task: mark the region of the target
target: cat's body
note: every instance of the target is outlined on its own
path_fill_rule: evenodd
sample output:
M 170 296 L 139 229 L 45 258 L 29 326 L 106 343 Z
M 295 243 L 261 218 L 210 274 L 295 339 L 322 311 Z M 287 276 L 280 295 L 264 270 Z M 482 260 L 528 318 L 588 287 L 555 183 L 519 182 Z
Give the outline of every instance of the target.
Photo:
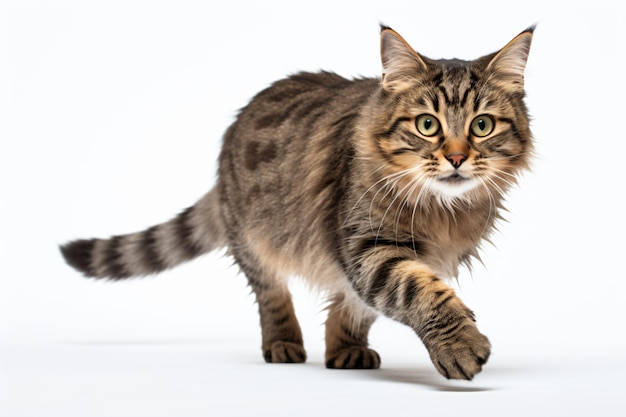
M 368 348 L 367 332 L 380 312 L 413 328 L 426 346 L 437 369 L 448 378 L 472 379 L 489 357 L 490 343 L 477 329 L 472 313 L 442 279 L 458 275 L 458 266 L 477 254 L 478 246 L 492 231 L 505 190 L 515 181 L 515 174 L 526 167 L 532 148 L 526 108 L 523 102 L 523 74 L 533 29 L 523 32 L 499 52 L 471 62 L 453 60 L 435 61 L 418 55 L 398 34 L 385 27 L 380 35 L 384 78 L 348 80 L 332 73 L 301 73 L 277 82 L 257 95 L 241 113 L 225 134 L 216 186 L 195 205 L 168 222 L 139 233 L 106 239 L 78 240 L 61 247 L 69 263 L 89 276 L 117 279 L 158 272 L 220 247 L 226 247 L 246 276 L 257 297 L 261 319 L 264 358 L 269 362 L 302 362 L 307 357 L 287 286 L 288 276 L 299 275 L 328 293 L 330 302 L 326 327 L 326 366 L 334 368 L 377 368 L 381 362 L 376 352 Z

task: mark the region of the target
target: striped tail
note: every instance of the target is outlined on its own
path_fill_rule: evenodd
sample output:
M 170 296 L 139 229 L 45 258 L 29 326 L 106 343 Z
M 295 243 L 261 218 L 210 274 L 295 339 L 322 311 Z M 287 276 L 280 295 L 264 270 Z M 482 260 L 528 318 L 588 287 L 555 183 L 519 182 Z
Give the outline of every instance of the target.
M 217 190 L 213 189 L 197 203 L 166 223 L 154 226 L 144 231 L 131 234 L 115 236 L 109 239 L 89 239 L 72 241 L 60 247 L 61 252 L 68 264 L 89 277 L 107 278 L 115 280 L 158 273 L 226 245 L 226 236 L 220 217 Z

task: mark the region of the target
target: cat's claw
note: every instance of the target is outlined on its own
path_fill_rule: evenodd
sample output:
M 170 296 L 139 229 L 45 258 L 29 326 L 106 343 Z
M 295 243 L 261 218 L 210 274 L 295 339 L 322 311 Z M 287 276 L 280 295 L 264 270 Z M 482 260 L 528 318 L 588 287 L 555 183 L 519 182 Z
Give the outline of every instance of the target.
M 338 351 L 329 357 L 327 357 L 326 364 L 326 368 L 337 369 L 378 369 L 380 366 L 380 355 L 375 351 L 363 346 L 353 346 Z

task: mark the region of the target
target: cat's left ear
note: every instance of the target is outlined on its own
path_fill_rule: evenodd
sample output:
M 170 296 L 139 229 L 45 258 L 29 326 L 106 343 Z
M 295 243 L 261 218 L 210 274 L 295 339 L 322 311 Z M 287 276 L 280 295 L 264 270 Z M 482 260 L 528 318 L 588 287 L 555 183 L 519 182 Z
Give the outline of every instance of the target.
M 416 85 L 418 74 L 426 69 L 426 65 L 424 61 L 410 45 L 396 32 L 389 27 L 381 26 L 381 57 L 383 70 L 382 79 L 382 85 L 385 91 L 392 92 L 400 92 Z
M 492 80 L 495 80 L 504 89 L 512 93 L 522 93 L 524 88 L 524 74 L 530 49 L 534 28 L 536 27 L 532 26 L 517 36 L 498 52 L 493 57 L 487 66 L 487 72 L 492 74 Z

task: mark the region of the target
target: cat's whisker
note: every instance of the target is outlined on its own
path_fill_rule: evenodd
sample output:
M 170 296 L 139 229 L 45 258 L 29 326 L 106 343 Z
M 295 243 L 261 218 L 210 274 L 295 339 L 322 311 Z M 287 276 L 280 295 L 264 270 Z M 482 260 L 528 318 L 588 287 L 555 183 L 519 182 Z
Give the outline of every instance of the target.
M 390 194 L 394 193 L 397 183 L 402 180 L 405 176 L 409 175 L 414 169 L 406 169 L 408 170 L 401 171 L 392 175 L 385 177 L 386 180 L 384 185 L 378 189 L 371 200 L 369 210 L 370 227 L 373 232 L 374 228 L 372 221 L 373 204 L 378 201 L 385 200 Z M 386 189 L 386 191 L 382 198 L 377 198 L 379 193 L 384 189 Z M 386 209 L 388 210 L 395 200 L 395 197 Z M 384 219 L 386 212 L 383 218 Z
M 488 213 L 487 220 L 484 224 L 482 229 L 481 234 L 485 234 L 485 233 L 489 226 L 495 218 L 497 211 L 497 205 L 495 197 L 493 195 L 491 190 L 486 183 L 484 178 L 479 177 L 480 184 L 483 186 L 488 197 L 489 203 L 489 209 Z
M 504 195 L 504 190 L 491 178 L 487 177 L 486 179 L 485 177 L 486 185 L 488 182 L 488 188 L 491 196 L 492 194 L 493 196 L 493 192 L 496 191 L 498 195 L 498 199 L 499 198 Z
M 494 155 L 490 156 L 487 158 L 485 158 L 485 161 L 504 161 L 508 163 L 510 163 L 512 159 L 518 158 L 527 155 L 527 152 L 522 152 L 518 153 L 505 156 L 500 156 Z
M 413 200 L 412 196 L 416 188 L 421 186 L 424 187 L 423 178 L 427 176 L 422 171 L 422 167 L 415 167 L 414 169 L 410 170 L 412 174 L 420 174 L 417 176 L 414 175 L 407 185 L 397 192 L 397 197 L 402 197 L 403 199 L 401 203 L 397 204 L 396 213 L 394 217 L 395 231 L 395 235 L 398 236 L 399 224 L 403 210 L 411 206 L 416 207 L 420 205 L 417 199 Z
M 364 198 L 366 198 L 367 194 L 382 183 L 385 183 L 382 188 L 384 188 L 390 177 L 402 176 L 404 172 L 397 172 L 382 178 L 377 181 L 364 191 L 354 204 L 350 211 L 347 214 L 346 219 L 342 225 L 343 228 L 347 220 L 350 219 L 350 216 L 353 212 L 359 205 Z M 381 171 L 385 168 L 382 164 L 374 170 L 374 173 Z
M 374 211 L 374 204 L 379 204 L 384 202 L 389 196 L 393 194 L 398 182 L 402 180 L 401 179 L 409 173 L 402 171 L 404 172 L 399 173 L 400 175 L 389 176 L 385 179 L 387 179 L 383 185 L 379 187 L 370 200 L 370 206 L 369 204 L 368 214 L 370 226 L 370 229 L 373 233 L 375 228 L 372 220 Z M 384 191 L 384 194 L 379 198 L 379 194 Z
M 421 209 L 429 206 L 426 204 L 422 205 L 420 202 L 426 193 L 428 188 L 433 180 L 432 178 L 428 177 L 419 190 L 417 195 L 414 201 L 413 208 L 411 216 L 411 235 L 412 243 L 415 248 L 416 244 L 415 240 L 416 232 L 415 227 L 416 225 L 416 215 L 418 208 Z
M 490 177 L 494 177 L 501 181 L 509 188 L 515 186 L 515 182 L 513 182 L 513 181 L 503 177 L 496 172 L 492 172 L 489 176 L 485 177 L 485 178 L 498 192 L 502 197 L 505 193 L 505 189 L 504 191 L 501 186 L 492 178 Z
M 383 228 L 385 219 L 391 207 L 393 207 L 398 199 L 401 197 L 405 190 L 411 186 L 412 182 L 413 181 L 409 181 L 406 185 L 399 190 L 395 192 L 395 194 L 392 200 L 388 205 L 380 221 L 378 229 L 376 233 L 376 237 L 380 235 L 380 230 Z M 409 175 L 416 172 L 420 171 L 420 167 L 414 167 L 405 171 L 403 177 L 397 179 L 396 183 L 405 176 Z M 401 211 L 402 205 L 401 203 L 399 208 Z
M 402 209 L 405 205 L 408 208 L 412 206 L 411 231 L 411 237 L 413 246 L 415 249 L 415 228 L 414 230 L 415 213 L 418 207 L 420 207 L 420 199 L 423 191 L 427 186 L 430 179 L 422 180 L 427 176 L 422 172 L 420 176 L 414 177 L 411 183 L 411 186 L 406 193 L 403 202 L 399 207 L 396 214 L 395 222 L 395 233 L 397 238 L 400 224 Z M 415 198 L 413 196 L 418 186 L 420 190 Z
M 496 176 L 503 181 L 506 181 L 508 186 L 513 186 L 517 184 L 517 179 L 518 179 L 517 175 L 505 171 L 492 166 L 490 169 L 491 173 L 492 171 L 492 175 Z M 503 175 L 507 177 L 510 177 L 508 178 L 504 178 Z

